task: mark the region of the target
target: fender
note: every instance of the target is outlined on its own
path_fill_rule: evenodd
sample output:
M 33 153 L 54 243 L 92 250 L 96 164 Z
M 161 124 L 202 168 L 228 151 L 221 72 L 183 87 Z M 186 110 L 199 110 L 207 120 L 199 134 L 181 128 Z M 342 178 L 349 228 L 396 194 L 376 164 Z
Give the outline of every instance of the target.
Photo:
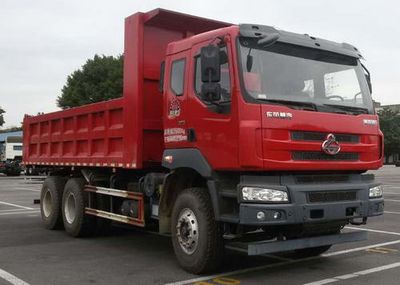
M 182 148 L 180 149 L 168 149 L 164 151 L 163 155 L 162 166 L 171 170 L 181 168 L 191 168 L 197 172 L 203 177 L 208 180 L 212 178 L 212 170 L 209 164 L 205 158 L 199 150 L 195 148 Z
M 216 184 L 214 178 L 213 172 L 209 164 L 205 158 L 199 150 L 195 148 L 183 148 L 181 149 L 168 149 L 164 151 L 163 156 L 162 166 L 171 170 L 182 168 L 187 168 L 192 169 L 204 178 L 207 182 L 207 186 L 211 199 L 213 205 L 214 215 L 216 220 L 220 220 L 220 211 L 219 198 L 217 192 Z M 173 179 L 174 175 L 168 175 L 165 180 L 166 188 L 171 187 L 170 179 Z

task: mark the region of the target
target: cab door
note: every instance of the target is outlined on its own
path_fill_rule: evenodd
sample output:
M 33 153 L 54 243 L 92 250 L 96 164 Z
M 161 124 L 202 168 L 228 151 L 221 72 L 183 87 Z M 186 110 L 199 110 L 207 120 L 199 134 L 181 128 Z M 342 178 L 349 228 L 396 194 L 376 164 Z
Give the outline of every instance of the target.
M 187 122 L 186 117 L 187 111 L 187 100 L 188 96 L 187 92 L 188 72 L 189 68 L 188 57 L 190 53 L 189 51 L 184 51 L 177 54 L 173 55 L 167 57 L 165 67 L 164 98 L 164 140 L 166 148 L 177 148 L 186 147 L 188 138 L 187 131 Z
M 232 55 L 229 38 L 225 35 L 225 43 L 220 43 L 220 57 L 221 79 L 220 83 L 221 87 L 221 99 L 217 102 L 209 102 L 203 99 L 201 95 L 201 89 L 202 85 L 201 76 L 201 67 L 200 52 L 201 48 L 209 44 L 209 42 L 203 42 L 192 47 L 190 58 L 191 59 L 190 74 L 190 85 L 188 89 L 188 119 L 187 121 L 188 137 L 191 147 L 198 148 L 208 162 L 215 169 L 229 169 L 236 168 L 238 164 L 237 117 L 237 110 L 236 112 L 237 100 L 234 95 Z

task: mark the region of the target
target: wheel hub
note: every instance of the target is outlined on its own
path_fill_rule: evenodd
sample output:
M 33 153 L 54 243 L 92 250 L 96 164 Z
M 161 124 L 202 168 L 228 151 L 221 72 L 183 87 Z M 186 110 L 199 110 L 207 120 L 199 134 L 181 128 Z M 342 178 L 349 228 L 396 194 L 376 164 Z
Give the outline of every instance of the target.
M 53 208 L 52 202 L 52 198 L 51 193 L 49 189 L 47 189 L 43 198 L 42 205 L 43 213 L 46 218 L 47 218 L 51 215 L 52 211 L 52 206 Z
M 198 244 L 198 234 L 199 236 L 198 228 L 198 224 L 197 219 L 193 211 L 187 208 L 185 208 L 180 212 L 176 229 L 176 234 L 180 245 L 183 251 L 188 254 L 193 254 L 197 248 Z
M 68 223 L 71 224 L 74 222 L 76 215 L 76 203 L 74 194 L 70 193 L 69 193 L 67 198 L 66 201 L 64 209 L 65 215 L 65 217 Z

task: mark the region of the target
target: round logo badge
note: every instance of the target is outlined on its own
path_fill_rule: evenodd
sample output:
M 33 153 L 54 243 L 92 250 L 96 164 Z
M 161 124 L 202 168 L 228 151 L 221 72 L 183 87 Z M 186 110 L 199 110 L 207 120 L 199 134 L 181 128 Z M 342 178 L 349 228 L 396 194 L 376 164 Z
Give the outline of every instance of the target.
M 327 154 L 331 155 L 335 155 L 340 152 L 340 150 L 341 148 L 334 135 L 330 133 L 326 136 L 326 140 L 322 143 L 322 150 Z

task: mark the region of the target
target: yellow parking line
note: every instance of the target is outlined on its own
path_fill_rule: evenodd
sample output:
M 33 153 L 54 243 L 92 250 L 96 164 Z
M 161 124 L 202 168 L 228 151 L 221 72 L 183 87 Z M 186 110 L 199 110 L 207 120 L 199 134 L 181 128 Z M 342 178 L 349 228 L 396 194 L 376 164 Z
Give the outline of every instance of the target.
M 388 251 L 376 249 L 377 248 L 371 248 L 373 249 L 368 249 L 365 251 L 369 252 L 378 253 L 385 254 L 389 253 Z
M 365 250 L 368 252 L 380 253 L 385 254 L 392 252 L 398 252 L 398 250 L 394 249 L 387 248 L 383 247 L 374 247 L 376 248 L 372 248 Z
M 396 249 L 387 248 L 383 247 L 379 247 L 375 248 L 377 249 L 393 252 L 398 252 L 398 250 Z

